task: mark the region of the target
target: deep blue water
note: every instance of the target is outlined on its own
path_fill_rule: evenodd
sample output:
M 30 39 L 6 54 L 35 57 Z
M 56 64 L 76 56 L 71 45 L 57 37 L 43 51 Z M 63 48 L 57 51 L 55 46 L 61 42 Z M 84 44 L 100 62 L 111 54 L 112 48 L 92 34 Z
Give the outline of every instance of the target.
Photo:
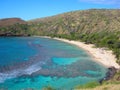
M 27 89 L 32 88 L 36 90 L 43 90 L 41 89 L 47 86 L 51 86 L 55 88 L 63 90 L 64 89 L 69 90 L 73 88 L 78 85 L 93 81 L 97 81 L 104 77 L 107 71 L 107 69 L 103 66 L 93 61 L 91 57 L 88 53 L 81 49 L 76 46 L 66 43 L 52 39 L 43 38 L 37 37 L 5 37 L 7 38 L 1 37 L 0 40 L 0 89 L 17 90 Z

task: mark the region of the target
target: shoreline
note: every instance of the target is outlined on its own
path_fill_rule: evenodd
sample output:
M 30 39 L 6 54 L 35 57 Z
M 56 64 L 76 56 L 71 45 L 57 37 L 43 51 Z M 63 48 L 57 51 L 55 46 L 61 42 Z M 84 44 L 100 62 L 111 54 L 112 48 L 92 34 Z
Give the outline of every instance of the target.
M 75 45 L 83 49 L 89 53 L 92 57 L 94 61 L 100 63 L 106 67 L 108 68 L 113 67 L 117 68 L 115 69 L 120 69 L 120 64 L 119 66 L 116 62 L 117 58 L 116 60 L 114 53 L 113 55 L 112 50 L 106 50 L 103 48 L 94 48 L 96 47 L 92 44 L 85 44 L 84 42 L 69 40 L 61 38 L 55 38 L 57 37 L 53 38 L 53 39 L 65 42 L 71 44 Z M 46 36 L 45 36 L 45 38 L 51 38 Z

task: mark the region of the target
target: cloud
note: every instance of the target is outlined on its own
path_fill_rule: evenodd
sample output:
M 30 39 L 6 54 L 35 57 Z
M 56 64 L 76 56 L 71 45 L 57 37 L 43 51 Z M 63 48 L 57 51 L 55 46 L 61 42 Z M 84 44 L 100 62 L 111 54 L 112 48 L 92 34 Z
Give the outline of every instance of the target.
M 84 2 L 99 4 L 103 4 L 114 5 L 120 5 L 120 0 L 78 0 Z

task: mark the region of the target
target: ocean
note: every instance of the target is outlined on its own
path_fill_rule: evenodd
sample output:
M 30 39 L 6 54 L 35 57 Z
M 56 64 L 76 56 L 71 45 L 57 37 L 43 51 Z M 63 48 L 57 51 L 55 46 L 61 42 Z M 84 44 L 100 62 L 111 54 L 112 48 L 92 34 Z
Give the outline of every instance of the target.
M 106 73 L 108 69 L 102 65 L 98 63 L 94 62 L 93 58 L 84 50 L 74 45 L 69 44 L 64 42 L 48 38 L 34 37 L 0 37 L 0 90 L 42 90 L 42 88 L 47 87 L 52 87 L 57 89 L 58 90 L 71 90 L 75 88 L 76 86 L 88 83 L 89 82 L 98 81 L 105 77 Z

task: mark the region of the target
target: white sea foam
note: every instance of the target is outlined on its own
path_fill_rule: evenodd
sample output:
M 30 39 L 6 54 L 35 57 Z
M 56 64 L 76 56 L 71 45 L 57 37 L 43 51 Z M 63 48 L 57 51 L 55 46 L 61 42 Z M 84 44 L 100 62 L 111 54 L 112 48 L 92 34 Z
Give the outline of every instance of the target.
M 33 65 L 28 67 L 28 68 L 23 71 L 26 72 L 22 74 L 26 74 L 30 75 L 35 72 L 41 69 L 41 63 L 40 63 Z
M 15 78 L 16 77 L 18 72 L 13 71 L 10 73 L 0 73 L 0 83 L 2 83 L 7 79 Z
M 0 73 L 0 83 L 3 83 L 5 80 L 15 78 L 17 77 L 25 74 L 26 75 L 30 75 L 35 72 L 41 69 L 41 64 L 46 64 L 43 62 L 39 62 L 39 63 L 29 66 L 30 67 L 20 69 L 14 70 L 8 72 L 2 73 Z

